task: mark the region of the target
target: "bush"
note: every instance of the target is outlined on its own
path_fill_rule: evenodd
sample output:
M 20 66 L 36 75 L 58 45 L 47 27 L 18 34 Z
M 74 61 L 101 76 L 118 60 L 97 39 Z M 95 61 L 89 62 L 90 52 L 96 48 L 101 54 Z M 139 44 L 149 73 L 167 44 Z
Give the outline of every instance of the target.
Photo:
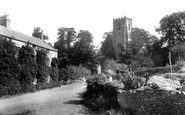
M 19 93 L 20 89 L 19 76 L 19 70 L 18 63 L 15 56 L 17 53 L 16 47 L 14 43 L 8 40 L 1 38 L 0 39 L 0 96 L 7 95 L 11 95 Z
M 59 71 L 57 67 L 51 67 L 50 70 L 50 76 L 54 82 L 58 82 L 59 78 Z
M 36 60 L 38 66 L 38 70 L 36 75 L 37 79 L 37 81 L 41 83 L 45 83 L 47 78 L 49 75 L 49 69 L 48 64 L 47 51 L 46 51 L 42 49 L 38 50 L 37 49 Z
M 18 61 L 20 65 L 20 80 L 19 78 L 21 85 L 21 92 L 29 92 L 34 90 L 33 82 L 34 78 L 36 78 L 37 69 L 37 65 L 35 60 L 36 58 L 34 54 L 34 52 L 33 48 L 28 45 L 24 46 L 22 46 L 19 50 L 18 57 Z
M 35 75 L 35 71 L 32 71 L 35 69 L 28 66 L 23 64 L 24 65 L 20 65 L 20 76 L 21 76 L 19 80 L 21 84 L 21 92 L 30 92 L 34 91 L 34 88 L 33 83 Z
M 87 78 L 91 75 L 91 71 L 84 67 L 80 66 L 76 67 L 78 66 L 74 66 L 70 65 L 66 67 L 66 69 L 63 68 L 59 70 L 59 80 L 64 80 L 65 81 L 79 79 L 77 78 L 83 77 Z
M 155 86 L 153 86 L 155 90 L 151 89 L 146 89 L 142 91 L 132 92 L 125 92 L 121 94 L 118 95 L 120 106 L 121 104 L 121 110 L 124 115 L 183 115 L 185 112 L 185 95 L 183 94 L 175 93 L 169 92 L 171 91 L 160 90 Z
M 56 58 L 52 58 L 51 65 L 53 67 L 57 67 L 58 63 L 58 59 Z
M 105 60 L 105 62 L 103 64 L 102 68 L 102 72 L 106 73 L 108 69 L 109 69 L 116 72 L 116 71 L 120 71 L 124 72 L 127 71 L 128 68 L 127 65 L 118 63 L 116 61 L 112 60 Z
M 86 93 L 85 91 L 82 97 L 83 99 L 83 104 L 92 111 L 95 112 L 99 112 L 114 109 L 118 109 L 119 107 L 119 105 L 117 101 L 117 88 L 115 84 L 110 83 L 106 83 L 106 77 L 99 75 L 94 76 L 94 77 L 87 80 L 87 88 Z

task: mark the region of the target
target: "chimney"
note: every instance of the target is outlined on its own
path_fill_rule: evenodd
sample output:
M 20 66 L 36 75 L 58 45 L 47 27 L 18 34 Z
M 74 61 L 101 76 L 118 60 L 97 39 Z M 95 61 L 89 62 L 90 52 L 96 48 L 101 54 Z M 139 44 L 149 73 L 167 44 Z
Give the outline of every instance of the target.
M 11 21 L 9 18 L 9 16 L 10 15 L 6 14 L 2 16 L 0 16 L 0 25 L 5 27 L 9 29 L 11 29 L 10 25 Z

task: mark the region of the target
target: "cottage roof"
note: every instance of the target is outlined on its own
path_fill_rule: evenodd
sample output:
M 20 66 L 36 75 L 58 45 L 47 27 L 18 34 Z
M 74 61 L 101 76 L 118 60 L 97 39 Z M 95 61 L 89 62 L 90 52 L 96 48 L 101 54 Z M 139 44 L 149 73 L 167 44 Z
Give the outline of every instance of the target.
M 30 44 L 34 45 L 47 49 L 54 51 L 58 51 L 51 46 L 45 42 L 35 37 L 29 36 L 20 32 L 19 32 L 12 30 L 0 25 L 0 35 L 3 36 L 14 39 L 15 40 L 20 41 L 25 43 L 29 42 Z

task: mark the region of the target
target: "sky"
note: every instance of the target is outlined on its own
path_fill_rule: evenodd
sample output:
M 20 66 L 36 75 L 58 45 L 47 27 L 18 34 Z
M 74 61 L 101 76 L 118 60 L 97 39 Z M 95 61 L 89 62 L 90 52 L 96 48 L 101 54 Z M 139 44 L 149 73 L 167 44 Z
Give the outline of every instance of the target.
M 133 27 L 143 28 L 151 34 L 160 37 L 160 35 L 155 32 L 155 28 L 159 26 L 159 22 L 163 17 L 172 13 L 181 11 L 185 11 L 185 0 L 0 0 L 1 7 L 0 8 L 0 15 L 8 14 L 11 20 L 11 29 L 24 33 L 28 35 L 32 35 L 33 29 L 35 27 L 41 27 L 45 34 L 49 35 L 49 42 L 53 44 L 53 43 L 57 41 L 57 36 L 58 28 L 63 27 L 71 27 L 75 28 L 76 32 L 79 32 L 79 30 L 89 30 L 92 34 L 94 38 L 93 40 L 95 46 L 98 46 L 103 39 L 103 33 L 112 31 L 113 27 L 113 19 L 122 17 L 126 16 L 132 19 Z

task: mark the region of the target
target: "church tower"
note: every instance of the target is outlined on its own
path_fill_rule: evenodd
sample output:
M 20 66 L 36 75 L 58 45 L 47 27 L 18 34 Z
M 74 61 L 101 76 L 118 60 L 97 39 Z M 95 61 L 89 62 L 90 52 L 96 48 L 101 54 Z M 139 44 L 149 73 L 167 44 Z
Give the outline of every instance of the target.
M 116 51 L 116 52 L 120 52 L 122 48 L 127 48 L 129 40 L 130 41 L 131 41 L 131 37 L 132 25 L 132 19 L 131 19 L 127 17 L 122 17 L 124 18 L 113 19 L 113 45 Z

